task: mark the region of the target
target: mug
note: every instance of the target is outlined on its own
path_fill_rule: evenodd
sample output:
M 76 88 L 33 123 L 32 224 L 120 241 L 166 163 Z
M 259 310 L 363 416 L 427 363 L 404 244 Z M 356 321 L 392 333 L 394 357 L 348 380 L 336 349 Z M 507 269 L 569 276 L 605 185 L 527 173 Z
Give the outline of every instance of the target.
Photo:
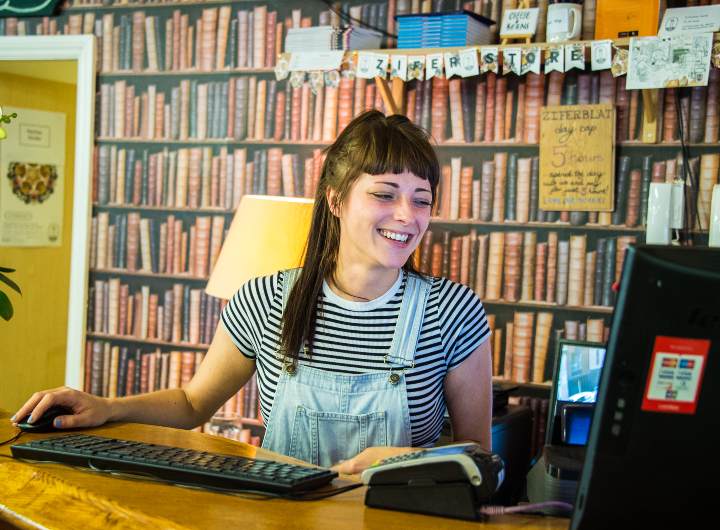
M 548 5 L 546 29 L 546 38 L 547 42 L 561 42 L 579 38 L 582 30 L 582 5 L 573 3 L 555 3 Z

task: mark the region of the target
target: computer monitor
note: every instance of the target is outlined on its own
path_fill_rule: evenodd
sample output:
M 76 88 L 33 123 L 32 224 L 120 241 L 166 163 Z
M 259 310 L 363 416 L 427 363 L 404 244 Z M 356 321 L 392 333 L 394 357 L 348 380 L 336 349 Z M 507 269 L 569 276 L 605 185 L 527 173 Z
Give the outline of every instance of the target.
M 720 249 L 650 246 L 628 248 L 622 273 L 618 302 L 613 316 L 605 363 L 598 392 L 598 397 L 571 523 L 571 530 L 619 528 L 699 528 L 702 521 L 715 521 L 720 470 Z
M 546 443 L 552 445 L 585 445 L 588 435 L 602 368 L 605 356 L 605 345 L 600 343 L 559 339 L 557 343 L 547 429 Z

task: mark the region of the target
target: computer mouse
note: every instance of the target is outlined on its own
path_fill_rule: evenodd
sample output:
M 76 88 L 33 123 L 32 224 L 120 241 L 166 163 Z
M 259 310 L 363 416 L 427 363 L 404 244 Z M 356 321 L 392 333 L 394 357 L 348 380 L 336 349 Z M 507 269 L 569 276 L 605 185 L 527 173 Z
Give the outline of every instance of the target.
M 59 416 L 74 414 L 71 408 L 59 405 L 55 405 L 50 407 L 43 415 L 32 423 L 28 423 L 29 417 L 28 415 L 20 421 L 17 425 L 22 431 L 35 433 L 48 432 L 59 430 L 54 427 L 54 419 Z

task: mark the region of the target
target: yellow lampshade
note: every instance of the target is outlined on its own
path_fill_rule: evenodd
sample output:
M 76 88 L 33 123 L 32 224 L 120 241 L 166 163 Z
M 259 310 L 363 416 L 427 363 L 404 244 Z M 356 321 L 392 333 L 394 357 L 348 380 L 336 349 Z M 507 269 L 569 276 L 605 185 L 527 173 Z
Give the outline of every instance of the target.
M 300 266 L 311 222 L 312 209 L 314 201 L 310 199 L 267 196 L 246 195 L 242 199 L 237 209 L 217 261 L 212 271 L 206 290 L 209 295 L 229 300 L 244 282 L 255 277 L 271 274 L 279 270 Z

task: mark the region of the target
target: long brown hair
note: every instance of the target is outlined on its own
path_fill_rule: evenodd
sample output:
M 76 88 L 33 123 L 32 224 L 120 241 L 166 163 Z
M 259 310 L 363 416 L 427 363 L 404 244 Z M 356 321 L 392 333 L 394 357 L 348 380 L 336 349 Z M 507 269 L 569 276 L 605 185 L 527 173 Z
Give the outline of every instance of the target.
M 340 208 L 355 180 L 364 173 L 375 175 L 389 173 L 398 174 L 407 171 L 430 182 L 434 202 L 440 173 L 438 160 L 427 133 L 404 116 L 394 115 L 387 117 L 375 109 L 360 115 L 350 122 L 333 144 L 326 149 L 326 155 L 317 189 L 303 267 L 286 303 L 281 334 L 281 348 L 285 358 L 296 361 L 304 344 L 311 341 L 315 331 L 317 304 L 324 280 L 332 276 L 336 267 L 340 238 L 340 221 L 331 211 L 326 194 L 329 187 L 337 193 L 334 208 Z M 402 269 L 414 273 L 414 253 L 404 265 Z

